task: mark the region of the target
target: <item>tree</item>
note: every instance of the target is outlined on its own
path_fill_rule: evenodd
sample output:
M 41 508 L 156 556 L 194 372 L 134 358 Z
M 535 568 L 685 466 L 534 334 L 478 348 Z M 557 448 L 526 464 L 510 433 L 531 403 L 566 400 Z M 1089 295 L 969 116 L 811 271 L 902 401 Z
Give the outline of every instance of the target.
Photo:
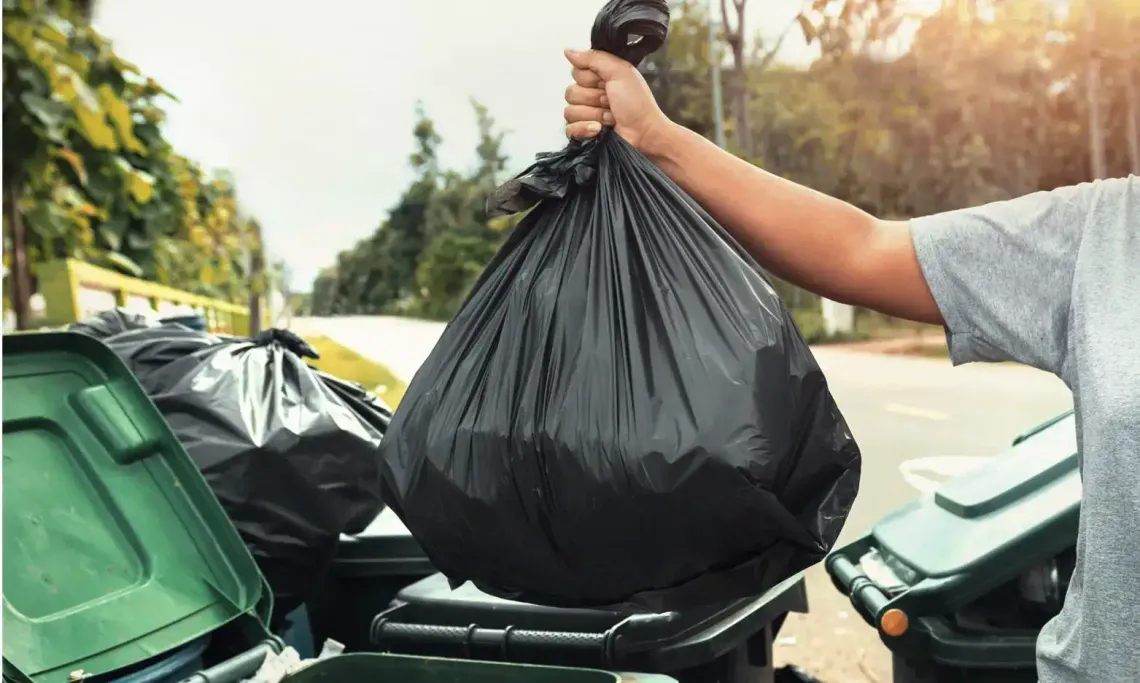
M 819 41 L 824 55 L 807 69 L 777 64 L 767 46 L 744 54 L 748 80 L 749 137 L 741 147 L 753 150 L 750 158 L 769 171 L 843 199 L 879 216 L 900 219 L 970 206 L 1091 179 L 1087 58 L 1092 40 L 1099 48 L 1104 139 L 1132 141 L 1137 124 L 1135 95 L 1126 86 L 1137 79 L 1137 51 L 1130 21 L 1140 21 L 1140 7 L 1129 0 L 1098 0 L 1098 30 L 1090 38 L 1079 10 L 1060 15 L 1048 0 L 1005 0 L 1001 3 L 957 2 L 921 19 L 906 51 L 889 53 L 882 44 L 906 17 L 891 0 L 820 0 L 799 21 L 810 39 Z M 394 210 L 384 225 L 410 216 L 408 232 L 423 236 L 422 248 L 413 256 L 386 261 L 391 250 L 359 259 L 346 254 L 335 269 L 341 300 L 352 310 L 364 310 L 353 285 L 352 268 L 365 268 L 367 278 L 397 283 L 404 306 L 384 309 L 444 319 L 457 307 L 480 269 L 518 217 L 487 221 L 481 202 L 502 171 L 501 141 L 486 110 L 476 107 L 481 134 L 475 167 L 469 172 L 434 168 L 424 185 L 413 184 L 401 200 L 419 207 L 405 216 Z M 708 73 L 708 23 L 699 2 L 682 2 L 672 15 L 669 39 L 663 49 L 643 60 L 642 72 L 669 117 L 709 137 L 713 134 Z M 1127 173 L 1139 156 L 1130 143 L 1105 147 L 1104 164 L 1108 175 Z M 814 305 L 815 297 L 779 281 L 775 284 L 791 305 Z M 314 302 L 325 295 L 327 278 L 314 285 Z
M 709 80 L 708 19 L 701 5 L 687 0 L 672 11 L 668 39 L 663 47 L 643 60 L 640 69 L 654 93 L 660 107 L 670 119 L 710 139 L 713 135 L 712 101 Z
M 77 258 L 206 294 L 238 301 L 246 284 L 240 257 L 247 232 L 237 210 L 232 183 L 206 177 L 192 162 L 176 154 L 161 134 L 162 100 L 173 97 L 134 65 L 116 56 L 112 44 L 86 23 L 91 3 L 41 0 L 4 0 L 3 82 L 5 257 L 12 267 L 12 302 L 20 327 L 27 326 L 27 300 L 34 288 L 32 265 L 54 258 Z
M 744 19 L 747 0 L 731 0 L 734 18 L 730 20 L 727 0 L 720 0 L 720 5 L 724 38 L 730 48 L 733 58 L 733 96 L 734 130 L 738 149 L 746 156 L 751 155 L 751 134 L 749 125 L 748 108 L 749 93 L 745 49 L 745 26 Z
M 250 236 L 248 242 L 250 249 L 249 259 L 250 263 L 249 276 L 249 313 L 250 317 L 249 334 L 255 334 L 260 331 L 262 322 L 262 304 L 266 295 L 269 291 L 269 275 L 265 267 L 265 258 L 260 224 L 256 220 L 252 220 L 247 224 Z
M 1089 0 L 1084 8 L 1084 15 L 1088 54 L 1086 58 L 1086 67 L 1087 71 L 1086 88 L 1089 116 L 1088 126 L 1090 142 L 1091 171 L 1093 178 L 1104 178 L 1107 174 L 1104 143 L 1104 122 L 1101 107 L 1101 68 L 1100 47 L 1097 43 L 1097 9 L 1095 0 Z
M 486 196 L 498 185 L 507 160 L 502 151 L 503 135 L 485 107 L 476 101 L 472 103 L 480 136 L 476 149 L 476 165 L 468 172 L 439 169 L 436 152 L 440 139 L 426 113 L 420 108 L 415 128 L 416 148 L 410 160 L 418 175 L 375 232 L 338 256 L 336 266 L 321 273 L 314 283 L 311 305 L 314 315 L 357 313 L 397 313 L 444 319 L 453 313 L 501 242 L 504 231 L 514 225 L 513 219 L 489 220 L 485 210 Z

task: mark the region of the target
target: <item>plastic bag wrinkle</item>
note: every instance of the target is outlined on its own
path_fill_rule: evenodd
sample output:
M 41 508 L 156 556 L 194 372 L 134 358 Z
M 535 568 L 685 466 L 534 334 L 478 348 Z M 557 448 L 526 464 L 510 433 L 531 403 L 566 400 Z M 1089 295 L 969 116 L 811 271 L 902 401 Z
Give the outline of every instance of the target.
M 381 447 L 384 497 L 453 584 L 470 579 L 484 591 L 507 598 L 560 606 L 631 605 L 661 611 L 756 595 L 822 559 L 839 534 L 859 484 L 859 451 L 806 344 L 764 272 L 733 239 L 659 170 L 609 128 L 599 136 L 545 156 L 490 197 L 489 209 L 503 213 L 533 207 L 489 264 L 409 387 Z M 595 49 L 606 39 L 615 53 L 651 46 L 668 23 L 665 2 L 608 2 L 595 25 Z M 632 47 L 622 42 L 631 33 L 647 36 Z M 628 16 L 642 23 L 630 31 Z
M 127 363 L 187 450 L 234 523 L 273 590 L 276 619 L 303 603 L 331 565 L 341 533 L 360 533 L 382 510 L 378 449 L 392 415 L 386 405 L 361 386 L 312 369 L 303 360 L 318 354 L 293 332 L 269 329 L 251 338 L 219 336 L 172 326 L 129 331 L 104 340 Z

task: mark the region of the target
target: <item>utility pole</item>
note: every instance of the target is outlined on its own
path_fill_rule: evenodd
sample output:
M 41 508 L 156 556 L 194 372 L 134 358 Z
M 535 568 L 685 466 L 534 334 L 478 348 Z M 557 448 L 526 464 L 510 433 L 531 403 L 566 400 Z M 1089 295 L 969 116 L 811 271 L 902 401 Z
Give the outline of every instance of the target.
M 19 192 L 20 182 L 14 169 L 5 169 L 5 200 L 11 243 L 11 265 L 8 272 L 10 297 L 10 301 L 15 317 L 16 330 L 26 330 L 29 326 L 29 301 L 32 294 L 27 261 L 25 227 L 19 205 Z
M 714 132 L 714 141 L 721 149 L 726 148 L 726 143 L 724 127 L 723 107 L 721 83 L 721 65 L 720 54 L 717 48 L 717 36 L 713 10 L 713 0 L 706 0 L 706 6 L 708 33 L 708 55 L 712 88 L 712 101 Z

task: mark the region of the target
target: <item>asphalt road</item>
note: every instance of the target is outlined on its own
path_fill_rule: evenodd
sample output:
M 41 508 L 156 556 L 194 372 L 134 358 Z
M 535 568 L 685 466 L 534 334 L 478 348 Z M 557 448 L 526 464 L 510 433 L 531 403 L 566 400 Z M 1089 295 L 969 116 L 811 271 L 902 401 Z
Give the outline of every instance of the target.
M 838 403 L 862 449 L 864 459 L 861 492 L 845 528 L 841 543 L 867 529 L 875 520 L 954 473 L 976 465 L 1004 449 L 1017 434 L 1071 406 L 1071 396 L 1061 381 L 1033 369 L 1014 365 L 975 365 L 953 368 L 946 360 L 879 355 L 824 347 L 815 351 Z M 890 682 L 889 658 L 873 630 L 865 625 L 818 567 L 808 572 L 810 615 L 790 619 L 776 644 L 779 661 L 796 663 L 828 683 L 857 681 Z M 394 318 L 350 318 L 296 320 L 297 329 L 317 329 L 358 352 L 387 365 L 396 375 L 409 380 L 441 334 L 442 324 Z
M 824 370 L 837 401 L 861 447 L 864 457 L 861 490 L 839 543 L 864 532 L 880 517 L 917 496 L 920 487 L 927 488 L 1002 451 L 1022 431 L 1072 406 L 1070 391 L 1056 378 L 1024 366 L 977 364 L 954 368 L 945 360 L 870 354 L 817 347 L 815 354 Z M 876 633 L 854 613 L 848 600 L 835 591 L 821 566 L 807 572 L 811 614 L 790 619 L 776 644 L 780 661 L 798 664 L 828 683 L 863 681 L 885 683 L 891 680 L 889 658 Z

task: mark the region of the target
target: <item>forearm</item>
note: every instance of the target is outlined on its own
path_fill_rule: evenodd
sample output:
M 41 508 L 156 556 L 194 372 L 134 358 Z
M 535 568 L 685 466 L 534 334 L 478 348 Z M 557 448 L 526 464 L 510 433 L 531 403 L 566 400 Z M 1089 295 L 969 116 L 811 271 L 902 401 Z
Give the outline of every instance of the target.
M 940 316 L 924 280 L 910 241 L 908 223 L 880 221 L 851 205 L 766 172 L 722 150 L 700 136 L 679 126 L 669 126 L 646 150 L 650 158 L 739 241 L 765 267 L 779 277 L 828 298 L 926 322 L 940 322 Z

